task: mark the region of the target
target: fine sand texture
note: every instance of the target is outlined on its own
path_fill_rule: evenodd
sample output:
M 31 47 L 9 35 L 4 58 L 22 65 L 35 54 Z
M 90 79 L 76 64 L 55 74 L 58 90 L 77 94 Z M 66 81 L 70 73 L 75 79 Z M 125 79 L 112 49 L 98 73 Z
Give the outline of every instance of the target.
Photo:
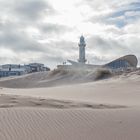
M 20 87 L 15 88 L 15 83 L 17 78 L 11 80 L 12 78 L 1 80 L 0 85 L 1 86 L 0 91 L 0 140 L 139 140 L 140 138 L 140 81 L 140 77 L 139 72 L 131 72 L 133 73 L 125 74 L 121 75 L 102 80 L 96 81 L 87 81 L 87 79 L 77 84 L 69 84 L 58 86 L 53 85 L 45 87 L 44 85 L 37 87 L 32 87 L 34 82 L 32 83 L 28 81 L 28 88 L 23 88 L 21 83 L 26 83 L 25 80 L 29 76 L 25 76 L 18 78 Z M 46 81 L 41 74 L 38 78 L 40 83 L 41 79 L 46 82 L 48 77 L 46 75 Z M 30 79 L 36 79 L 36 75 L 30 75 Z M 86 78 L 90 75 L 91 78 L 91 74 L 87 74 Z M 56 77 L 54 78 L 56 81 L 53 83 L 57 83 L 57 82 Z M 9 88 L 12 86 L 14 88 Z M 60 80 L 61 79 L 58 73 Z

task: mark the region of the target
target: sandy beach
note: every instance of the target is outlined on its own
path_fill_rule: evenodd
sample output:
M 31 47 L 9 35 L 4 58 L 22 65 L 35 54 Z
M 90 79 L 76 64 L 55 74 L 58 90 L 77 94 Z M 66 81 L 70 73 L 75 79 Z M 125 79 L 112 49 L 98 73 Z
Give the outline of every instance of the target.
M 0 89 L 0 130 L 0 139 L 3 140 L 63 140 L 94 140 L 92 139 L 101 140 L 136 140 L 140 139 L 139 129 L 140 129 L 139 119 L 140 117 L 140 89 L 139 85 L 140 83 L 140 79 L 139 72 L 136 72 L 125 75 L 119 76 L 97 81 L 74 84 L 49 87 L 13 88 L 7 86 L 11 85 L 15 86 L 15 82 L 11 83 L 8 78 L 5 82 L 1 79 L 0 85 L 3 85 Z M 19 78 L 21 80 L 30 78 L 27 76 Z M 34 76 L 29 75 L 32 79 Z M 8 83 L 4 86 L 3 83 Z

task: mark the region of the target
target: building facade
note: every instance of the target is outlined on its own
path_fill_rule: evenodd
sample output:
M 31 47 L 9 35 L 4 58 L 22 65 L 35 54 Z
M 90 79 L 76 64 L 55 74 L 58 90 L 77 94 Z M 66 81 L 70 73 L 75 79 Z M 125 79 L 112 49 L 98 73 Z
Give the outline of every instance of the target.
M 50 68 L 44 66 L 44 64 L 38 63 L 31 63 L 27 65 L 23 65 L 9 64 L 1 65 L 0 68 L 0 77 L 16 76 L 22 75 L 35 72 L 48 71 L 50 71 Z
M 137 67 L 138 61 L 136 56 L 134 55 L 127 55 L 122 57 L 121 57 L 111 62 L 104 65 L 103 67 L 104 67 L 114 70 L 122 70 L 133 69 Z

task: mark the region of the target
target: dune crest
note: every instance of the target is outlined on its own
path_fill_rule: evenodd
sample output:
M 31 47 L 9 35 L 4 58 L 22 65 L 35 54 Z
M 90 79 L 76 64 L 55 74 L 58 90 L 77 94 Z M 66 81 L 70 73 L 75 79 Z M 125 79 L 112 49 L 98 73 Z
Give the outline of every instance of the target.
M 81 83 L 92 82 L 98 80 L 105 79 L 103 78 L 108 78 L 112 76 L 112 73 L 108 70 L 104 69 L 90 70 L 65 70 L 57 69 L 50 72 L 40 72 L 26 75 L 17 77 L 2 78 L 0 81 L 0 87 L 17 88 L 25 88 L 42 87 L 51 87 L 55 86 L 64 85 L 74 84 Z

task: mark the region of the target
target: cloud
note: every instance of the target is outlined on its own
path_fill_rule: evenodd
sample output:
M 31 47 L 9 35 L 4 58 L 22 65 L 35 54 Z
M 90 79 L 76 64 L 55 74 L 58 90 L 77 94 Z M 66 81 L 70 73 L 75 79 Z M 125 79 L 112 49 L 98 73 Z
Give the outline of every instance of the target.
M 41 24 L 37 26 L 39 30 L 40 30 L 42 34 L 47 34 L 49 36 L 53 36 L 51 35 L 55 36 L 56 34 L 56 36 L 61 35 L 65 34 L 64 33 L 69 31 L 69 32 L 73 29 L 64 25 L 49 23 L 44 23 L 46 24 Z
M 93 10 L 92 15 L 88 20 L 94 23 L 103 23 L 107 25 L 114 25 L 118 27 L 119 28 L 121 28 L 134 21 L 138 20 L 140 16 L 140 2 L 139 2 L 135 0 L 128 0 L 120 1 L 122 0 L 115 1 L 107 0 L 104 4 L 103 0 L 96 1 L 92 1 L 88 0 L 84 2 L 89 5 Z
M 0 62 L 11 63 L 26 63 L 30 62 L 35 61 L 41 62 L 49 65 L 53 67 L 57 64 L 60 64 L 68 59 L 78 60 L 78 43 L 80 35 L 84 33 L 87 44 L 86 51 L 86 55 L 88 60 L 93 63 L 105 63 L 117 58 L 123 55 L 132 53 L 137 55 L 138 58 L 140 58 L 139 39 L 140 41 L 140 2 L 137 0 L 119 0 L 115 1 L 109 0 L 73 0 L 69 1 L 63 0 L 12 0 L 8 1 L 4 0 L 0 0 L 0 10 L 1 8 L 0 17 L 0 50 L 2 53 L 0 57 Z
M 130 23 L 132 23 L 132 22 L 140 19 L 140 2 L 133 2 L 129 3 L 118 8 L 112 13 L 108 16 L 107 21 L 111 23 L 116 25 L 117 27 L 121 28 L 125 26 Z
M 21 2 L 18 2 L 18 0 L 16 5 L 15 3 L 15 6 L 13 10 L 14 10 L 15 14 L 19 15 L 18 16 L 18 18 L 20 18 L 24 20 L 33 20 L 42 19 L 40 18 L 44 16 L 43 15 L 52 13 L 54 12 L 53 9 L 47 1 L 43 0 L 25 0 Z
M 24 32 L 20 31 L 18 28 L 14 28 L 15 26 L 14 24 L 8 23 L 2 24 L 4 23 L 0 23 L 1 27 L 0 28 L 1 29 L 0 32 L 0 48 L 2 47 L 6 47 L 6 48 L 14 50 L 15 52 L 24 51 L 24 52 L 29 51 L 43 51 L 43 47 L 42 49 L 40 44 L 39 46 L 39 43 L 35 40 L 29 36 Z
M 89 48 L 90 48 L 90 52 L 91 50 L 94 54 L 98 54 L 98 56 L 104 56 L 104 57 L 106 56 L 111 58 L 112 56 L 112 58 L 118 56 L 124 55 L 128 53 L 131 53 L 131 49 L 130 51 L 125 44 L 124 42 L 123 44 L 120 40 L 112 38 L 105 38 L 98 36 L 94 37 L 92 37 L 87 40 Z

